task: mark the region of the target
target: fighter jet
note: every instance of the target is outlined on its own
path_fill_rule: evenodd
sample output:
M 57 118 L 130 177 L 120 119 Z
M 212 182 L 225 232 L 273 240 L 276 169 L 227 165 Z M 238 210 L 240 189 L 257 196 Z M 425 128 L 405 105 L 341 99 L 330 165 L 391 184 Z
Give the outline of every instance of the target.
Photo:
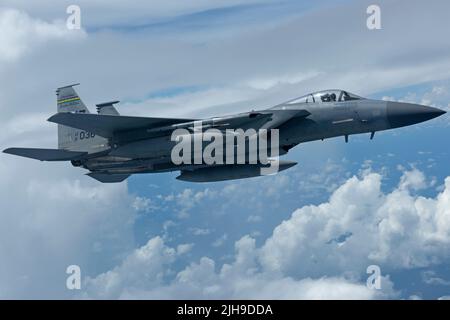
M 367 99 L 343 90 L 327 90 L 308 94 L 267 109 L 205 119 L 177 118 L 161 118 L 121 116 L 114 106 L 119 100 L 97 104 L 97 115 L 90 112 L 74 89 L 75 84 L 57 89 L 57 113 L 47 120 L 58 125 L 58 149 L 10 148 L 2 151 L 9 154 L 45 161 L 70 161 L 72 165 L 89 170 L 87 175 L 103 183 L 122 182 L 132 174 L 180 171 L 177 179 L 192 182 L 210 182 L 262 176 L 261 169 L 272 161 L 278 161 L 279 171 L 285 170 L 295 165 L 295 161 L 279 160 L 279 156 L 285 155 L 294 147 L 302 143 L 341 136 L 348 142 L 350 135 L 366 133 L 373 139 L 376 132 L 412 125 L 444 115 L 445 111 L 432 107 L 415 104 Z M 277 151 L 272 144 L 268 147 L 270 156 L 277 155 L 277 159 L 271 158 L 265 163 L 244 162 L 236 163 L 222 162 L 218 161 L 214 163 L 198 162 L 176 164 L 173 160 L 173 149 L 178 143 L 173 138 L 173 131 L 183 129 L 186 136 L 203 136 L 206 130 L 213 129 L 225 136 L 233 129 L 253 129 L 258 132 L 277 130 L 278 136 Z M 241 133 L 233 132 L 232 136 L 234 148 L 238 147 L 237 139 Z M 247 135 L 243 141 L 249 141 L 252 137 Z M 203 140 L 200 148 L 206 147 Z M 196 126 L 200 121 L 201 127 Z

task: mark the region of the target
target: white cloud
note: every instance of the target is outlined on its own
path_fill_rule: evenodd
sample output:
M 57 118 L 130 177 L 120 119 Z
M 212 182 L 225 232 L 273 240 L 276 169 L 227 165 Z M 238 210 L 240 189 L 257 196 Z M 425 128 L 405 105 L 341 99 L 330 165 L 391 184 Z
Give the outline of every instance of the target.
M 6 9 L 0 8 L 0 30 L 3 30 L 0 34 L 0 63 L 4 61 L 9 62 L 15 60 L 28 51 L 34 46 L 42 44 L 50 40 L 64 40 L 69 38 L 78 37 L 85 34 L 81 31 L 72 31 L 68 30 L 63 22 L 59 21 L 53 23 L 49 23 L 41 20 L 32 18 L 25 13 L 14 9 Z
M 215 9 L 227 8 L 239 5 L 245 5 L 270 2 L 270 0 L 218 0 L 214 1 L 202 0 L 178 1 L 166 1 L 160 0 L 144 1 L 138 0 L 133 2 L 133 5 L 127 4 L 119 0 L 111 0 L 107 1 L 101 0 L 93 1 L 83 0 L 79 0 L 75 3 L 81 8 L 82 18 L 82 22 L 87 24 L 90 27 L 101 28 L 105 28 L 117 26 L 137 26 L 162 22 L 169 21 L 178 17 L 197 13 Z M 2 5 L 16 7 L 29 12 L 43 16 L 47 19 L 64 19 L 69 15 L 66 15 L 66 8 L 74 2 L 70 0 L 64 0 L 60 1 L 56 4 L 50 0 L 42 0 L 38 3 L 30 2 L 26 0 L 3 0 Z
M 431 285 L 450 286 L 450 281 L 443 279 L 438 276 L 435 271 L 431 270 L 427 270 L 427 271 L 422 272 L 422 280 L 427 284 Z
M 406 172 L 400 180 L 399 187 L 389 193 L 383 193 L 380 188 L 382 175 L 367 172 L 362 178 L 351 177 L 331 195 L 329 202 L 316 206 L 307 206 L 297 210 L 290 219 L 280 224 L 262 247 L 256 247 L 255 240 L 248 235 L 235 243 L 236 251 L 233 263 L 218 266 L 214 260 L 204 257 L 178 271 L 174 271 L 178 256 L 190 252 L 193 244 L 182 244 L 174 248 L 168 247 L 160 237 L 151 238 L 147 244 L 129 254 L 115 267 L 85 281 L 83 298 L 279 298 L 322 299 L 347 298 L 364 299 L 383 298 L 397 296 L 389 277 L 384 277 L 382 291 L 370 290 L 365 286 L 364 273 L 368 264 L 381 263 L 383 273 L 395 269 L 434 265 L 447 256 L 449 239 L 449 225 L 450 177 L 446 181 L 446 188 L 433 200 L 409 194 L 416 184 L 405 183 L 413 174 Z M 95 254 L 122 239 L 123 235 L 130 231 L 132 215 L 125 209 L 123 215 L 112 221 L 108 211 L 122 202 L 131 208 L 134 199 L 127 196 L 124 184 L 108 187 L 92 187 L 81 182 L 71 183 L 65 180 L 58 184 L 53 181 L 33 181 L 27 183 L 26 196 L 34 206 L 33 211 L 25 205 L 23 209 L 12 207 L 14 214 L 22 211 L 23 219 L 20 229 L 14 225 L 10 215 L 3 215 L 4 227 L 1 235 L 6 238 L 23 229 L 29 235 L 47 234 L 49 240 L 58 239 L 57 243 L 40 240 L 32 243 L 25 239 L 18 245 L 27 252 L 37 251 L 34 246 L 45 247 L 55 254 L 68 247 L 80 248 L 91 242 Z M 13 270 L 9 269 L 3 270 L 12 280 L 1 280 L 9 288 L 16 285 L 19 278 L 27 284 L 37 275 L 42 276 L 42 270 Z M 62 220 L 69 217 L 71 229 L 89 237 L 84 243 L 79 244 L 79 234 L 61 228 Z M 102 239 L 98 231 L 99 226 L 110 238 L 113 229 L 127 221 L 121 231 L 116 231 L 115 240 Z M 344 230 L 351 232 L 343 245 L 339 246 L 328 240 L 340 237 Z M 0 174 L 8 181 L 14 178 L 5 166 L 0 166 Z M 79 251 L 78 259 L 85 262 L 90 253 Z M 192 231 L 198 234 L 208 234 L 207 228 Z M 95 229 L 96 236 L 86 229 L 88 225 Z M 74 258 L 73 251 L 63 261 Z M 71 211 L 72 206 L 77 208 L 76 217 Z M 4 250 L 2 256 L 12 258 Z M 115 248 L 113 252 L 125 252 Z
M 253 239 L 247 236 L 236 242 L 236 257 L 232 264 L 226 264 L 221 267 L 220 271 L 216 272 L 216 264 L 214 260 L 203 256 L 198 263 L 192 263 L 177 274 L 169 284 L 145 286 L 148 278 L 153 279 L 162 272 L 162 265 L 170 266 L 171 261 L 161 253 L 170 250 L 162 244 L 159 238 L 152 239 L 148 242 L 158 242 L 159 246 L 150 248 L 156 252 L 146 257 L 154 259 L 159 258 L 155 263 L 159 266 L 156 273 L 148 268 L 142 268 L 140 274 L 133 263 L 129 268 L 127 261 L 131 258 L 127 258 L 123 264 L 112 271 L 101 275 L 94 279 L 88 279 L 84 298 L 96 297 L 111 298 L 180 299 L 201 299 L 244 299 L 248 298 L 257 299 L 367 299 L 382 298 L 394 294 L 389 278 L 382 279 L 387 291 L 380 291 L 368 289 L 364 284 L 357 283 L 340 277 L 296 280 L 288 277 L 281 277 L 259 272 L 257 269 L 255 243 Z M 143 278 L 141 284 L 128 280 L 130 274 L 135 276 L 137 271 Z M 145 266 L 149 261 L 143 261 L 138 265 Z M 122 292 L 116 289 L 122 284 Z M 113 286 L 115 290 L 109 290 Z
M 176 258 L 176 250 L 165 246 L 162 239 L 158 236 L 149 240 L 147 244 L 135 250 L 123 261 L 121 265 L 105 273 L 100 275 L 93 279 L 87 278 L 85 286 L 87 286 L 87 293 L 90 297 L 97 298 L 103 298 L 116 297 L 121 294 L 122 290 L 127 287 L 138 288 L 144 288 L 153 287 L 161 284 L 168 271 L 166 267 Z M 95 291 L 91 289 L 95 287 Z
M 450 247 L 450 177 L 446 179 L 446 188 L 434 199 L 411 195 L 410 190 L 423 186 L 423 175 L 415 169 L 411 172 L 405 172 L 398 188 L 386 194 L 381 191 L 381 175 L 372 172 L 361 178 L 352 177 L 332 194 L 329 201 L 316 206 L 306 206 L 294 212 L 289 220 L 284 221 L 277 227 L 261 249 L 260 260 L 265 269 L 298 276 L 347 273 L 360 274 L 370 264 L 381 264 L 387 270 L 430 266 L 443 261 L 447 258 Z M 351 233 L 342 246 L 333 245 L 329 240 Z
M 436 95 L 442 95 L 447 93 L 448 91 L 448 89 L 446 87 L 442 86 L 434 86 L 432 90 L 432 93 Z
M 136 196 L 134 200 L 132 205 L 135 210 L 143 212 L 148 213 L 155 211 L 159 209 L 159 207 L 153 203 L 153 201 L 149 198 Z
M 422 187 L 425 177 L 415 169 L 404 173 L 397 188 L 388 193 L 381 191 L 381 174 L 367 172 L 361 178 L 352 177 L 333 192 L 329 201 L 316 206 L 312 205 L 303 207 L 295 211 L 290 219 L 281 223 L 261 247 L 257 249 L 254 238 L 246 236 L 235 243 L 236 255 L 232 264 L 224 264 L 218 273 L 215 260 L 203 256 L 198 263 L 192 263 L 170 281 L 155 288 L 141 288 L 125 287 L 117 297 L 127 298 L 134 297 L 157 298 L 209 297 L 256 298 L 378 298 L 396 295 L 389 277 L 383 278 L 383 290 L 375 294 L 362 284 L 367 266 L 373 264 L 380 264 L 383 275 L 395 270 L 431 266 L 443 262 L 448 256 L 450 241 L 450 177 L 446 179 L 446 188 L 434 198 L 425 198 L 410 193 Z M 346 233 L 346 239 L 342 242 L 330 240 L 339 239 Z
M 410 189 L 418 191 L 427 187 L 426 178 L 423 172 L 420 171 L 414 168 L 412 170 L 404 172 L 404 173 L 401 178 L 399 185 L 399 189 L 404 190 Z
M 71 171 L 65 165 L 40 163 L 22 159 L 12 159 L 7 155 L 2 155 L 0 163 L 0 192 L 1 196 L 0 207 L 0 255 L 2 263 L 0 265 L 0 298 L 69 298 L 74 294 L 65 288 L 67 266 L 75 264 L 80 266 L 83 274 L 99 271 L 117 263 L 134 245 L 133 227 L 134 214 L 131 208 L 132 198 L 128 195 L 127 184 L 109 185 L 100 185 L 86 177 L 79 176 L 79 172 Z
M 251 88 L 262 90 L 267 90 L 272 88 L 276 86 L 282 86 L 287 84 L 292 85 L 297 85 L 320 75 L 320 72 L 315 72 L 311 71 L 311 72 L 306 73 L 279 75 L 278 77 L 268 78 L 264 78 L 264 77 L 248 80 L 246 84 Z
M 207 235 L 211 233 L 211 230 L 210 229 L 200 228 L 193 228 L 191 231 L 193 235 L 199 236 L 202 235 Z
M 182 255 L 180 254 L 185 254 L 191 251 L 194 245 L 195 244 L 190 243 L 188 244 L 181 244 L 177 246 L 177 254 Z
M 25 88 L 33 87 L 37 90 L 22 97 L 17 96 L 17 87 L 2 79 L 6 84 L 1 100 L 10 105 L 25 106 L 30 99 L 43 107 L 50 106 L 51 91 L 54 87 L 74 81 L 80 82 L 90 104 L 117 97 L 125 102 L 120 108 L 126 114 L 169 116 L 198 116 L 228 113 L 243 109 L 267 107 L 309 91 L 331 87 L 343 87 L 361 94 L 373 93 L 379 90 L 450 77 L 447 47 L 442 47 L 442 30 L 448 30 L 447 19 L 435 18 L 432 22 L 411 25 L 408 32 L 422 39 L 421 44 L 404 36 L 403 22 L 399 19 L 385 18 L 392 23 L 389 32 L 368 33 L 363 23 L 358 27 L 356 18 L 366 9 L 360 4 L 347 4 L 344 10 L 317 10 L 291 20 L 276 16 L 276 24 L 267 30 L 267 21 L 260 21 L 259 28 L 253 28 L 247 32 L 240 32 L 241 28 L 230 38 L 217 37 L 214 29 L 204 28 L 208 36 L 198 35 L 193 39 L 182 36 L 176 30 L 170 34 L 170 41 L 145 30 L 131 36 L 118 31 L 91 32 L 85 40 L 75 44 L 53 41 L 40 51 L 29 50 L 28 55 L 35 59 L 11 66 L 17 80 L 12 83 L 22 83 Z M 209 4 L 200 1 L 193 4 L 168 5 L 156 3 L 142 3 L 127 9 L 127 17 L 138 15 L 163 15 L 164 10 L 170 15 L 244 3 L 240 1 Z M 49 11 L 62 12 L 65 18 L 64 8 L 47 3 L 31 6 L 27 3 L 14 1 L 13 5 L 48 19 L 45 13 Z M 114 20 L 114 16 L 105 13 L 101 3 L 82 2 L 81 6 L 88 17 L 95 16 L 95 20 L 108 19 Z M 196 87 L 200 89 L 169 97 L 148 97 L 149 93 L 172 87 Z M 422 21 L 423 2 L 408 3 L 411 20 Z M 441 49 L 435 58 L 424 60 L 422 55 L 410 53 L 437 46 Z M 403 14 L 402 10 L 386 1 L 383 6 L 390 17 Z M 124 14 L 122 3 L 114 2 L 106 9 Z M 383 44 L 394 42 L 398 43 L 394 57 L 391 49 L 387 50 Z M 442 8 L 436 14 L 446 11 L 447 2 L 440 1 L 435 5 Z M 53 77 L 30 78 L 29 74 L 40 75 L 48 73 Z M 329 47 L 333 47 L 333 63 L 329 59 Z M 327 46 L 322 43 L 323 32 L 327 33 Z M 151 6 L 155 10 L 139 10 L 140 6 Z M 7 37 L 16 38 L 14 30 L 9 30 Z M 32 31 L 27 31 L 27 39 L 32 37 Z M 353 43 L 352 50 L 348 50 L 348 43 Z M 129 25 L 138 20 L 130 18 Z M 110 97 L 113 91 L 119 96 Z M 52 15 L 52 20 L 61 15 Z

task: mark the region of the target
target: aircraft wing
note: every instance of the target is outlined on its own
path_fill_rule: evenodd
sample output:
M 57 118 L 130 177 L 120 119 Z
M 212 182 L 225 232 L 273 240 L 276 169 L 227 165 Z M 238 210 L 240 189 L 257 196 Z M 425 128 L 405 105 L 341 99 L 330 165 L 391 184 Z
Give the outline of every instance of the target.
M 69 151 L 61 149 L 49 149 L 27 148 L 9 148 L 3 151 L 5 153 L 34 159 L 42 161 L 66 161 L 75 160 L 80 158 L 87 154 L 87 152 L 81 152 Z
M 112 138 L 115 133 L 135 130 L 137 129 L 157 127 L 172 125 L 174 124 L 195 121 L 192 119 L 168 118 L 157 118 L 139 117 L 127 116 L 107 115 L 76 113 L 57 113 L 48 119 L 48 121 L 67 126 L 91 132 L 106 138 Z
M 200 120 L 179 118 L 155 118 L 143 117 L 123 116 L 99 114 L 73 113 L 57 113 L 48 119 L 48 121 L 67 126 L 91 132 L 103 137 L 108 138 L 129 139 L 135 137 L 145 138 L 149 136 L 163 132 L 171 131 L 175 129 L 182 128 L 192 131 L 195 131 L 195 122 Z M 276 128 L 287 121 L 295 117 L 306 117 L 311 114 L 305 110 L 264 110 L 259 112 L 254 111 L 230 116 L 212 118 L 201 120 L 202 128 L 204 129 L 216 128 L 220 130 L 241 128 L 245 130 L 249 128 L 257 129 L 269 129 Z M 144 136 L 138 135 L 127 135 L 127 132 L 134 132 L 138 130 L 144 131 Z
M 295 117 L 306 117 L 311 114 L 306 110 L 300 110 L 296 109 L 294 110 L 270 110 L 254 111 L 236 115 L 219 118 L 208 119 L 203 121 L 207 126 L 211 121 L 212 123 L 211 127 L 216 127 L 220 129 L 222 127 L 226 129 L 235 129 L 239 128 L 244 129 L 252 128 L 256 130 L 261 129 L 271 129 L 276 128 L 287 121 Z

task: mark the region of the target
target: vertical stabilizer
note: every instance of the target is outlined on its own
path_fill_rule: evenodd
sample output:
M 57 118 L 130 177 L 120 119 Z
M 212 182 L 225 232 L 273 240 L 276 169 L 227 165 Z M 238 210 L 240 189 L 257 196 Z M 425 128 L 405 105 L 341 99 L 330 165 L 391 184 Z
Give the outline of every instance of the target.
M 71 151 L 96 152 L 106 149 L 108 145 L 107 139 L 95 135 L 94 133 L 66 126 L 62 125 L 58 125 L 58 148 Z M 90 113 L 88 109 L 79 96 L 73 87 L 79 84 L 74 84 L 56 89 L 57 99 L 57 113 Z

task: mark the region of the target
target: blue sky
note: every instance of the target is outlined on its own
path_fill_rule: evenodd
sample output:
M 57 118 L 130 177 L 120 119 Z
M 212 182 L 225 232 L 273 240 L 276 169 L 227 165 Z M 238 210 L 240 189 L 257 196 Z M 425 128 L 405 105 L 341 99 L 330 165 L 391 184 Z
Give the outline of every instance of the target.
M 377 133 L 372 142 L 367 135 L 351 136 L 347 145 L 342 137 L 298 146 L 283 158 L 300 162 L 297 166 L 275 176 L 219 183 L 195 184 L 175 180 L 176 173 L 133 176 L 119 185 L 102 185 L 83 175 L 82 171 L 65 164 L 38 163 L 5 155 L 0 156 L 0 219 L 0 298 L 283 298 L 434 299 L 449 296 L 450 197 L 449 148 L 449 120 L 446 116 L 417 126 Z M 162 1 L 136 2 L 132 7 L 117 1 L 80 1 L 83 30 L 69 32 L 64 25 L 66 3 L 56 6 L 49 0 L 35 4 L 6 0 L 0 9 L 0 62 L 2 146 L 55 147 L 56 141 L 55 127 L 44 121 L 55 112 L 55 87 L 80 81 L 79 94 L 92 111 L 94 103 L 120 99 L 119 111 L 125 115 L 197 117 L 268 107 L 309 92 L 329 88 L 343 88 L 365 97 L 426 104 L 450 110 L 450 45 L 442 41 L 448 29 L 448 2 L 438 1 L 431 7 L 419 1 L 380 1 L 383 30 L 369 31 L 366 27 L 368 1 L 185 1 L 175 4 Z M 71 264 L 80 265 L 84 281 L 80 292 L 65 289 L 66 267 Z M 372 264 L 379 265 L 384 279 L 381 291 L 366 288 L 366 267 Z

